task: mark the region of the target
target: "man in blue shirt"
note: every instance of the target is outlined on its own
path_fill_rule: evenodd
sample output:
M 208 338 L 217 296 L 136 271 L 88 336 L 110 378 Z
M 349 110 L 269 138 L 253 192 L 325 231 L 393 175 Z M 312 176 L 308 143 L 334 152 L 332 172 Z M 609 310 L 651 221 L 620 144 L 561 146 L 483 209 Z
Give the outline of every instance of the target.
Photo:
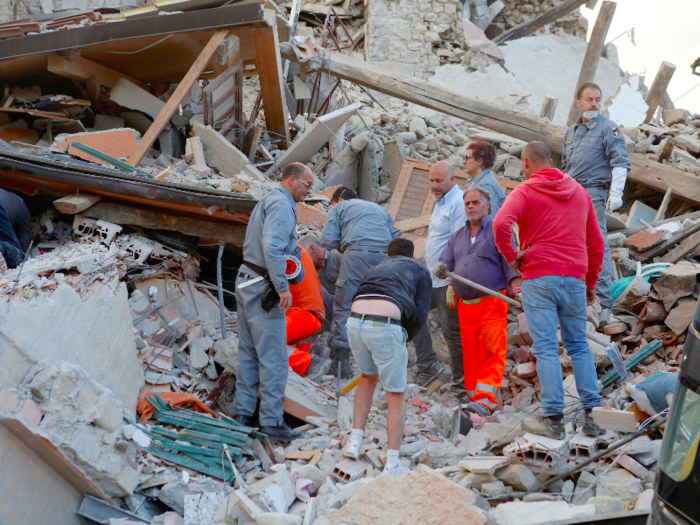
M 463 192 L 456 183 L 454 168 L 447 161 L 440 161 L 432 166 L 429 173 L 431 189 L 436 201 L 429 225 L 429 233 L 425 250 L 426 267 L 432 268 L 439 260 L 451 235 L 463 227 L 466 220 L 463 198 Z M 447 343 L 451 361 L 453 387 L 458 394 L 464 394 L 464 377 L 462 351 L 456 302 L 450 280 L 431 275 L 432 287 L 430 309 L 436 308 L 441 331 Z M 415 382 L 421 386 L 426 386 L 439 375 L 442 370 L 437 360 L 427 322 L 414 339 L 417 361 L 418 373 Z
M 576 92 L 576 104 L 581 112 L 581 118 L 566 131 L 562 156 L 562 171 L 568 174 L 586 189 L 591 197 L 605 243 L 604 261 L 596 288 L 596 295 L 603 310 L 600 317 L 602 323 L 607 323 L 610 317 L 612 276 L 612 268 L 611 257 L 607 239 L 606 211 L 614 211 L 622 206 L 622 196 L 628 171 L 631 165 L 625 146 L 625 140 L 616 123 L 600 114 L 602 94 L 600 87 L 593 83 L 585 83 Z
M 392 239 L 401 236 L 401 231 L 394 227 L 392 218 L 378 204 L 359 199 L 352 189 L 342 186 L 336 190 L 331 200 L 332 207 L 327 216 L 322 233 L 324 247 L 329 250 L 337 249 L 343 255 L 337 281 L 333 310 L 333 322 L 329 344 L 333 365 L 329 372 L 344 379 L 352 377 L 352 370 L 349 365 L 350 348 L 346 332 L 346 325 L 351 308 L 354 295 L 363 278 L 370 269 L 386 258 L 387 246 Z
M 507 302 L 457 281 L 453 281 L 455 292 L 459 299 L 458 311 L 464 358 L 465 387 L 469 401 L 466 409 L 484 417 L 490 416 L 497 405 L 496 396 L 500 388 L 503 376 L 507 350 L 507 323 L 508 307 Z M 433 273 L 439 277 L 446 277 L 447 270 L 504 295 L 509 286 L 513 292 L 519 291 L 520 279 L 496 248 L 493 231 L 493 220 L 490 216 L 490 193 L 484 188 L 477 186 L 465 192 L 464 199 L 467 220 L 466 225 L 451 236 L 438 264 L 433 268 Z
M 292 295 L 286 273 L 288 255 L 292 255 L 297 251 L 296 202 L 301 202 L 311 191 L 314 175 L 304 164 L 292 163 L 283 170 L 281 185 L 257 203 L 250 217 L 243 246 L 243 263 L 240 267 L 236 282 L 239 371 L 234 402 L 237 422 L 250 427 L 257 404 L 259 387 L 261 396 L 259 418 L 262 430 L 271 440 L 288 441 L 301 437 L 301 433 L 290 428 L 283 420 L 283 405 L 288 374 L 287 337 L 285 312 L 292 306 Z M 268 280 L 279 296 L 279 304 L 267 309 L 262 301 L 269 295 Z M 267 279 L 257 279 L 267 275 Z

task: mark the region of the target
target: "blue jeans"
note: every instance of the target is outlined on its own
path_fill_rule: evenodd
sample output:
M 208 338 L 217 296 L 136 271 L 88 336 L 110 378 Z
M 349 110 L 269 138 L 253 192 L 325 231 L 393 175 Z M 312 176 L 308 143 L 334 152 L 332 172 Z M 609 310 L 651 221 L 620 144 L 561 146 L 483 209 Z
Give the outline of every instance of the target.
M 563 414 L 565 408 L 562 373 L 558 352 L 557 328 L 559 323 L 563 342 L 572 363 L 578 392 L 585 410 L 602 405 L 602 398 L 599 391 L 594 360 L 587 341 L 586 331 L 587 311 L 585 281 L 573 277 L 555 276 L 545 276 L 522 281 L 522 299 L 530 334 L 534 342 L 532 352 L 537 360 L 537 371 L 541 388 L 540 395 L 544 416 L 549 417 Z
M 13 229 L 12 224 L 4 208 L 0 204 L 0 252 L 6 261 L 8 268 L 14 268 L 18 266 L 22 263 L 25 254 L 21 248 L 19 241 Z

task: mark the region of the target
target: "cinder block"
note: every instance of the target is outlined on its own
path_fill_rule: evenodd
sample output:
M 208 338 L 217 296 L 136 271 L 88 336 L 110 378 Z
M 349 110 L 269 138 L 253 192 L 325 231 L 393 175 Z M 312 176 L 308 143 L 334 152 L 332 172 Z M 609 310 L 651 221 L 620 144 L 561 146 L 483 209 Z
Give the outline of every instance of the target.
M 621 466 L 633 474 L 637 477 L 643 480 L 648 476 L 649 472 L 646 468 L 633 459 L 624 453 L 615 460 Z

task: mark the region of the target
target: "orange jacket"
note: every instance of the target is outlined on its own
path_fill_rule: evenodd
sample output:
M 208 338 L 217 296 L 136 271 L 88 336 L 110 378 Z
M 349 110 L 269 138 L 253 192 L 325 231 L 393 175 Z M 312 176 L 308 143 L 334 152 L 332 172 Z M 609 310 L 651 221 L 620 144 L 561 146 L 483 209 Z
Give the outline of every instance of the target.
M 322 286 L 311 257 L 307 250 L 301 247 L 301 260 L 305 274 L 304 279 L 297 285 L 290 284 L 290 292 L 292 293 L 293 301 L 292 308 L 299 308 L 304 310 L 316 312 L 325 318 L 325 310 L 323 300 Z

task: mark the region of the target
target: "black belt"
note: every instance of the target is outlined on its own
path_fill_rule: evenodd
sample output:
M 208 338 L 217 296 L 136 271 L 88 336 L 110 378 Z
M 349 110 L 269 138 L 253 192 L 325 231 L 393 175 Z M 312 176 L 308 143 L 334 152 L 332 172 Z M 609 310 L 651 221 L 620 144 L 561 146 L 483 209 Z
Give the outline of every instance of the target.
M 260 276 L 265 276 L 266 273 L 267 275 L 267 269 L 257 265 L 244 260 L 243 263 L 245 265 L 255 272 Z
M 362 314 L 354 312 L 350 312 L 350 317 L 357 318 L 363 321 L 366 320 L 370 321 L 381 322 L 387 324 L 401 325 L 401 321 L 402 320 L 386 316 L 382 316 L 371 314 Z

